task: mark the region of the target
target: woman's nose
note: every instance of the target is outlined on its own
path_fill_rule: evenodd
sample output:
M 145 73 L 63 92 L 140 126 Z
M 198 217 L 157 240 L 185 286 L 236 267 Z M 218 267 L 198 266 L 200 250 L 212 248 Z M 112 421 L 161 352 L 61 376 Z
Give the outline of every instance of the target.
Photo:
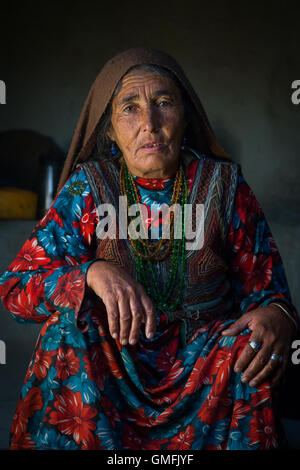
M 159 117 L 157 111 L 153 105 L 149 105 L 148 107 L 143 110 L 142 117 L 142 124 L 143 130 L 144 130 L 152 132 L 158 129 L 159 127 Z

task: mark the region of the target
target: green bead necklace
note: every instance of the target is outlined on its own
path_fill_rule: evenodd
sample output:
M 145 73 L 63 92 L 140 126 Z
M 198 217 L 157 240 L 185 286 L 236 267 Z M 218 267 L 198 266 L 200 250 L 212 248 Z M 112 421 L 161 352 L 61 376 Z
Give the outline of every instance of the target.
M 183 178 L 178 202 L 182 208 L 181 238 L 177 239 L 174 238 L 174 226 L 171 227 L 171 239 L 172 243 L 170 253 L 170 265 L 169 276 L 166 287 L 162 293 L 161 287 L 157 281 L 153 268 L 153 260 L 146 256 L 150 254 L 146 244 L 142 242 L 138 239 L 134 240 L 134 256 L 136 265 L 137 279 L 145 288 L 147 293 L 157 308 L 163 311 L 165 310 L 174 311 L 179 307 L 182 301 L 185 277 L 185 209 L 187 202 L 187 186 L 185 172 L 182 171 Z M 124 162 L 123 173 L 124 175 L 121 187 L 127 196 L 128 205 L 141 202 L 137 198 L 137 186 L 134 188 L 133 184 L 135 184 L 130 176 L 127 166 Z M 177 289 L 176 285 L 177 276 L 179 284 Z M 172 301 L 171 294 L 176 295 Z M 148 274 L 150 271 L 150 279 Z M 177 295 L 174 293 L 176 289 Z

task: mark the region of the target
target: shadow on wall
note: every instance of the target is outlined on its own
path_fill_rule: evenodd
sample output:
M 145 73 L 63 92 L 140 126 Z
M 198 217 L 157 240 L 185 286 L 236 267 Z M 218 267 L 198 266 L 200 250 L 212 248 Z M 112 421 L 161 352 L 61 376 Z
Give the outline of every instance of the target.
M 230 132 L 230 130 L 226 124 L 221 118 L 217 118 L 212 122 L 212 126 L 219 142 L 232 159 L 234 161 L 241 164 L 240 156 L 242 155 L 242 146 L 241 139 L 237 139 L 237 134 Z

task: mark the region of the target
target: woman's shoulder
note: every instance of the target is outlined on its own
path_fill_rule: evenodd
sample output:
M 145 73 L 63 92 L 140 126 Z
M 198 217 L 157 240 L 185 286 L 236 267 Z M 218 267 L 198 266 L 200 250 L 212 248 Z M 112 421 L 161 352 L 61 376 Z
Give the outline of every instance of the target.
M 58 184 L 56 186 L 56 191 L 54 195 L 53 202 L 54 203 L 64 197 L 68 195 L 75 196 L 79 196 L 83 194 L 86 195 L 87 192 L 89 192 L 89 184 L 84 170 L 81 163 L 76 165 L 76 167 L 72 169 L 62 185 Z
M 109 172 L 118 173 L 120 169 L 120 159 L 110 158 L 97 158 L 93 157 L 84 162 L 78 163 L 77 167 L 82 169 L 85 173 L 88 179 L 90 174 L 105 173 Z
M 209 162 L 213 165 L 221 166 L 226 168 L 227 167 L 240 170 L 242 168 L 241 167 L 240 163 L 237 162 L 232 160 L 217 156 L 204 156 L 204 159 L 208 162 Z
M 191 147 L 187 147 L 181 151 L 183 160 L 187 166 L 191 164 L 196 161 L 200 161 L 205 162 L 210 165 L 226 166 L 237 168 L 241 168 L 240 163 L 228 158 L 217 156 L 211 156 L 201 152 Z
M 209 156 L 203 153 L 198 152 L 193 149 L 189 149 L 189 154 L 185 153 L 184 158 L 187 174 L 194 174 L 195 178 L 198 174 L 198 180 L 201 181 L 204 179 L 204 184 L 207 185 L 208 181 L 221 181 L 233 187 L 237 185 L 240 180 L 240 177 L 242 173 L 240 164 L 232 160 L 215 156 Z

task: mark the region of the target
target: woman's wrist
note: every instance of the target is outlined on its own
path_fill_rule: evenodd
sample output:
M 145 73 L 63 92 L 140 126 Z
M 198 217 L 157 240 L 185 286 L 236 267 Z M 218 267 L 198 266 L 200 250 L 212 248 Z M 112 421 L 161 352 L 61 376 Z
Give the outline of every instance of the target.
M 274 299 L 274 303 L 273 301 L 268 304 L 270 307 L 270 305 L 274 305 L 278 307 L 281 311 L 290 321 L 293 324 L 295 332 L 298 328 L 297 322 L 296 322 L 287 306 L 279 301 L 280 300 L 276 301 Z
M 96 263 L 102 263 L 107 261 L 99 257 L 99 259 L 95 259 L 90 265 L 87 270 L 86 275 L 86 284 L 89 292 L 94 292 L 92 286 L 92 282 L 94 267 L 92 268 Z

